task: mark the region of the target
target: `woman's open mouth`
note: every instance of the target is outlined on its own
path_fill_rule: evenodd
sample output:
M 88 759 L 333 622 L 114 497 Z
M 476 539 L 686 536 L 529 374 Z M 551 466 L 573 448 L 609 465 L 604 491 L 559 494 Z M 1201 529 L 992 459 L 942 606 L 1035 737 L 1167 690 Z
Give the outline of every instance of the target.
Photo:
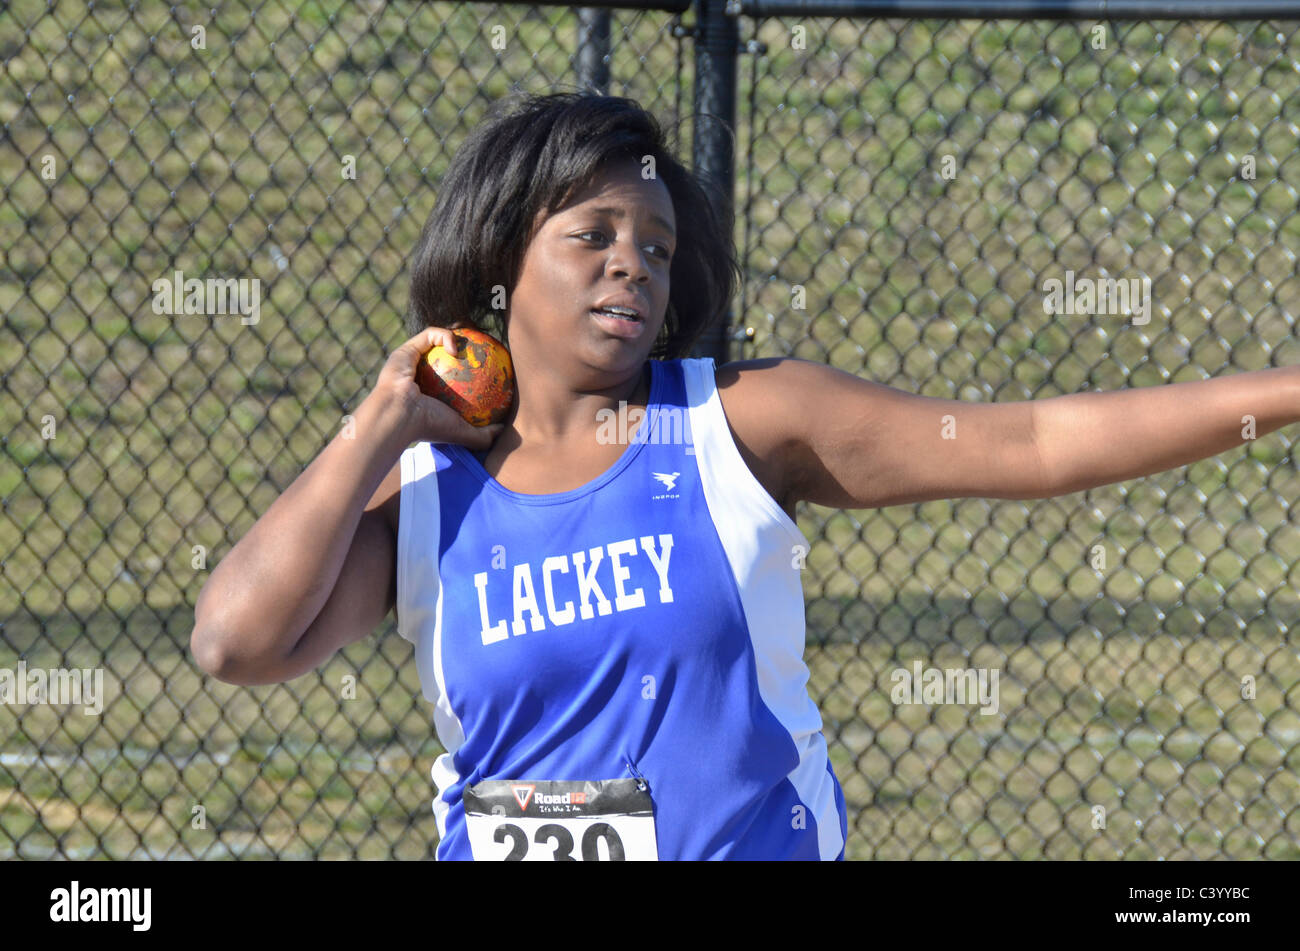
M 644 326 L 644 321 L 625 308 L 603 308 L 594 309 L 590 312 L 607 331 L 616 336 L 627 338 L 639 336 Z

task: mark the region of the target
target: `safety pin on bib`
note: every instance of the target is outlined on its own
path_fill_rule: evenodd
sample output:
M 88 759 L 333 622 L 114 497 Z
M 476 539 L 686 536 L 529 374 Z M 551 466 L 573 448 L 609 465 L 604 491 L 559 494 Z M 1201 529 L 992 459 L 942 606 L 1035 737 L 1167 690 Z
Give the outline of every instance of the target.
M 649 787 L 647 780 L 633 764 L 630 758 L 625 755 L 625 762 L 629 771 L 637 783 L 638 789 L 643 792 L 647 792 Z

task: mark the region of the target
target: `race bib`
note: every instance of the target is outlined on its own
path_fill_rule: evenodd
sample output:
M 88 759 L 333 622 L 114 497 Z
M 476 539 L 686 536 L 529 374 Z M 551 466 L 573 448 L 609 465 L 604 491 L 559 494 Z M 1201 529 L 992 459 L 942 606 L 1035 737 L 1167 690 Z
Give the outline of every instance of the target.
M 475 861 L 654 861 L 658 860 L 652 799 L 634 778 L 602 781 L 484 781 L 464 790 L 463 803 L 471 848 Z

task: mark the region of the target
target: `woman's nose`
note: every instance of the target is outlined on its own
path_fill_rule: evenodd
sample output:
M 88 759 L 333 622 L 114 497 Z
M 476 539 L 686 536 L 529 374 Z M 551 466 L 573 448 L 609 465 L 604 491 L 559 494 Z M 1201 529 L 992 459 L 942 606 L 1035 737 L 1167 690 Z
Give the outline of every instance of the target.
M 628 243 L 614 244 L 610 257 L 609 266 L 613 273 L 619 275 L 628 275 L 639 281 L 648 279 L 650 272 L 643 253 Z

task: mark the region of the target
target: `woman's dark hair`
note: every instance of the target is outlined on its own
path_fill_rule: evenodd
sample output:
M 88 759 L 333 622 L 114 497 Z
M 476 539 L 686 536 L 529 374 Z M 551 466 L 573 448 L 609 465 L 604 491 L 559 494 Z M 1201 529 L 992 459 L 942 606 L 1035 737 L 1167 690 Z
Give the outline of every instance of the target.
M 670 193 L 677 224 L 677 246 L 670 267 L 670 294 L 664 325 L 649 355 L 657 360 L 685 357 L 704 330 L 724 314 L 741 276 L 735 257 L 731 220 L 724 220 L 695 176 L 678 161 L 656 118 L 631 99 L 587 93 L 517 94 L 499 102 L 468 136 L 451 161 L 414 256 L 407 327 L 411 337 L 430 326 L 474 325 L 505 340 L 505 311 L 493 309 L 493 288 L 499 285 L 512 295 L 541 210 L 548 218 L 609 159 L 653 157 L 656 173 Z

